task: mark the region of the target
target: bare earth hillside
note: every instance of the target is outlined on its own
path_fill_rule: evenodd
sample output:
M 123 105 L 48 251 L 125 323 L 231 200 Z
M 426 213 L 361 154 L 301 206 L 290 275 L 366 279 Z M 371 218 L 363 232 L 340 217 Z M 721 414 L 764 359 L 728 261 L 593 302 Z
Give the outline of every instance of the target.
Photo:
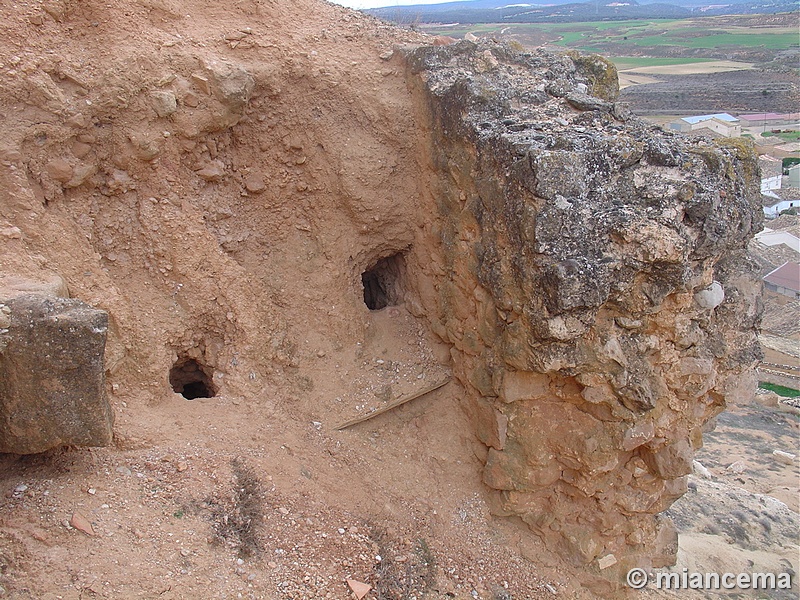
M 386 60 L 395 45 L 419 40 L 352 12 L 319 2 L 243 2 L 140 2 L 56 2 L 4 5 L 2 23 L 2 188 L 2 270 L 37 281 L 56 273 L 67 281 L 70 294 L 112 314 L 106 357 L 110 399 L 116 414 L 115 445 L 108 449 L 66 450 L 7 461 L 2 529 L 3 589 L 15 598 L 233 598 L 349 598 L 348 577 L 380 586 L 382 597 L 400 597 L 400 590 L 488 594 L 508 586 L 531 597 L 551 595 L 547 587 L 571 590 L 570 580 L 540 546 L 513 524 L 490 521 L 474 451 L 473 433 L 458 405 L 458 388 L 451 384 L 425 399 L 342 433 L 332 429 L 387 393 L 398 396 L 446 373 L 449 351 L 400 308 L 373 319 L 360 296 L 360 273 L 385 249 L 413 236 L 427 218 L 414 210 L 421 180 L 415 112 L 400 63 Z M 168 380 L 173 363 L 187 355 L 213 366 L 219 395 L 190 401 L 173 392 Z M 93 537 L 68 524 L 76 512 L 92 523 Z
M 760 307 L 754 267 L 745 259 L 746 244 L 761 224 L 752 148 L 707 145 L 650 129 L 616 104 L 616 72 L 603 60 L 523 52 L 501 45 L 447 45 L 321 1 L 33 0 L 0 6 L 0 319 L 0 359 L 24 293 L 76 298 L 108 314 L 104 388 L 113 411 L 113 444 L 98 448 L 61 447 L 37 454 L 1 455 L 0 477 L 0 596 L 15 598 L 248 598 L 277 599 L 360 598 L 359 582 L 372 587 L 367 598 L 583 598 L 624 596 L 620 578 L 631 565 L 662 566 L 676 560 L 676 530 L 659 514 L 689 488 L 687 477 L 706 422 L 751 390 Z

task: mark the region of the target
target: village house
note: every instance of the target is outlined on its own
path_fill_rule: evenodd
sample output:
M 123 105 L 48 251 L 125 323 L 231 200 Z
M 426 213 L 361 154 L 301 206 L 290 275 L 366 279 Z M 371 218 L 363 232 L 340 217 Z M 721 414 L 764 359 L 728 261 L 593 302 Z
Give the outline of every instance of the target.
M 713 114 L 685 117 L 677 120 L 669 124 L 669 129 L 680 131 L 686 133 L 696 133 L 701 129 L 705 129 L 725 137 L 739 137 L 741 134 L 741 122 L 735 117 L 727 113 L 718 113 Z
M 781 266 L 767 274 L 763 279 L 767 289 L 792 298 L 800 298 L 800 264 L 793 262 L 786 262 Z
M 793 188 L 800 188 L 800 164 L 796 164 L 788 169 L 788 173 L 787 178 L 788 187 Z
M 762 205 L 766 219 L 773 219 L 778 217 L 784 211 L 797 208 L 800 212 L 800 190 L 793 188 L 783 188 L 776 190 L 770 190 L 762 195 Z
M 778 184 L 775 171 L 777 166 L 783 162 L 762 154 L 759 159 L 759 165 L 762 174 L 761 180 L 762 205 L 766 219 L 776 219 L 782 212 L 793 209 L 800 212 L 800 164 L 792 165 L 781 178 L 780 184 Z
M 758 158 L 761 171 L 761 193 L 764 194 L 770 191 L 781 189 L 782 185 L 782 173 L 783 175 L 782 161 L 770 156 L 763 155 Z
M 765 246 L 776 246 L 781 244 L 796 252 L 800 253 L 800 238 L 786 231 L 777 231 L 766 227 L 755 236 L 755 241 Z
M 788 126 L 800 124 L 800 113 L 787 113 L 783 114 L 773 113 L 759 113 L 755 114 L 747 114 L 739 115 L 740 122 L 746 127 L 761 127 L 763 132 Z

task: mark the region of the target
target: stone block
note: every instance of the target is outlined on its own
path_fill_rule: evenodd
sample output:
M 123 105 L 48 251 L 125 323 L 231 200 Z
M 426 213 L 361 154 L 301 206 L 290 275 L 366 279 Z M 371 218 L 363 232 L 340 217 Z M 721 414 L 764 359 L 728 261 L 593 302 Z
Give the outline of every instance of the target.
M 484 445 L 500 450 L 504 449 L 507 434 L 508 420 L 506 416 L 493 408 L 492 404 L 483 398 L 477 398 L 475 404 L 475 409 L 473 417 L 478 437 Z
M 501 397 L 506 402 L 513 402 L 521 400 L 533 399 L 546 396 L 549 392 L 550 379 L 548 375 L 533 372 L 515 371 L 507 371 L 503 379 L 502 392 Z
M 159 117 L 164 118 L 176 112 L 177 108 L 177 101 L 174 93 L 167 91 L 153 91 L 151 94 L 151 103 L 153 108 Z
M 113 414 L 105 393 L 104 354 L 108 324 L 108 314 L 75 299 L 53 298 L 32 294 L 1 302 L 10 309 L 10 324 L 0 334 L 2 341 L 0 353 L 0 452 L 23 454 L 37 453 L 65 445 L 90 446 L 108 445 L 112 439 Z
M 31 294 L 53 297 L 69 297 L 68 288 L 62 277 L 58 275 L 54 274 L 43 275 L 35 280 L 17 276 L 0 274 L 0 301 L 12 299 L 22 295 Z
M 649 469 L 657 476 L 664 479 L 674 479 L 691 473 L 694 456 L 694 452 L 690 444 L 687 440 L 679 440 L 675 442 L 667 445 L 656 451 L 650 452 L 642 452 L 642 457 L 647 464 Z

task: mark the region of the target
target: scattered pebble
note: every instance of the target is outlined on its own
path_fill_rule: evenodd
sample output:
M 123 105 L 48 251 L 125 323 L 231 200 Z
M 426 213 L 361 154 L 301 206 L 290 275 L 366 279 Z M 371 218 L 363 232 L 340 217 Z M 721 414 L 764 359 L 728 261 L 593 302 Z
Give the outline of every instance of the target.
M 742 461 L 736 461 L 730 465 L 725 469 L 731 473 L 738 475 L 742 474 L 746 469 L 746 464 Z
M 779 462 L 788 465 L 793 465 L 796 459 L 796 455 L 794 454 L 779 450 L 775 450 L 773 453 L 774 458 Z
M 69 524 L 72 528 L 76 529 L 90 536 L 95 536 L 96 534 L 90 521 L 81 513 L 76 511 L 72 515 Z
M 692 469 L 693 474 L 708 480 L 712 479 L 712 476 L 709 470 L 697 460 L 693 460 Z

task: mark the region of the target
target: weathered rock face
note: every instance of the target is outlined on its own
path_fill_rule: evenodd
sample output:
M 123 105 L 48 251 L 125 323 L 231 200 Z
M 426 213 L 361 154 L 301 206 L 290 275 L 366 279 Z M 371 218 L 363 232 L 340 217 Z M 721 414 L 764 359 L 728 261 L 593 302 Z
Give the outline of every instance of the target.
M 623 570 L 639 559 L 656 565 L 673 561 L 676 549 L 674 529 L 657 515 L 683 493 L 704 422 L 721 411 L 759 355 L 754 332 L 760 315 L 759 289 L 744 253 L 748 239 L 761 227 L 755 154 L 739 140 L 713 145 L 675 136 L 627 116 L 624 107 L 613 104 L 614 87 L 596 85 L 612 76 L 601 72 L 605 63 L 543 53 L 522 54 L 500 46 L 478 46 L 465 41 L 454 46 L 418 49 L 408 56 L 421 101 L 427 103 L 432 131 L 431 156 L 438 169 L 437 205 L 441 253 L 427 271 L 435 283 L 422 290 L 422 304 L 439 336 L 454 345 L 455 371 L 470 393 L 469 403 L 478 434 L 487 449 L 484 481 L 497 492 L 497 511 L 519 516 L 536 532 L 577 563 Z M 605 100 L 586 95 L 592 89 L 606 93 Z
M 99 446 L 110 444 L 112 437 L 113 413 L 106 397 L 103 359 L 108 325 L 108 314 L 75 299 L 49 298 L 41 295 L 27 294 L 0 303 L 0 452 L 23 454 L 37 453 L 64 445 Z

